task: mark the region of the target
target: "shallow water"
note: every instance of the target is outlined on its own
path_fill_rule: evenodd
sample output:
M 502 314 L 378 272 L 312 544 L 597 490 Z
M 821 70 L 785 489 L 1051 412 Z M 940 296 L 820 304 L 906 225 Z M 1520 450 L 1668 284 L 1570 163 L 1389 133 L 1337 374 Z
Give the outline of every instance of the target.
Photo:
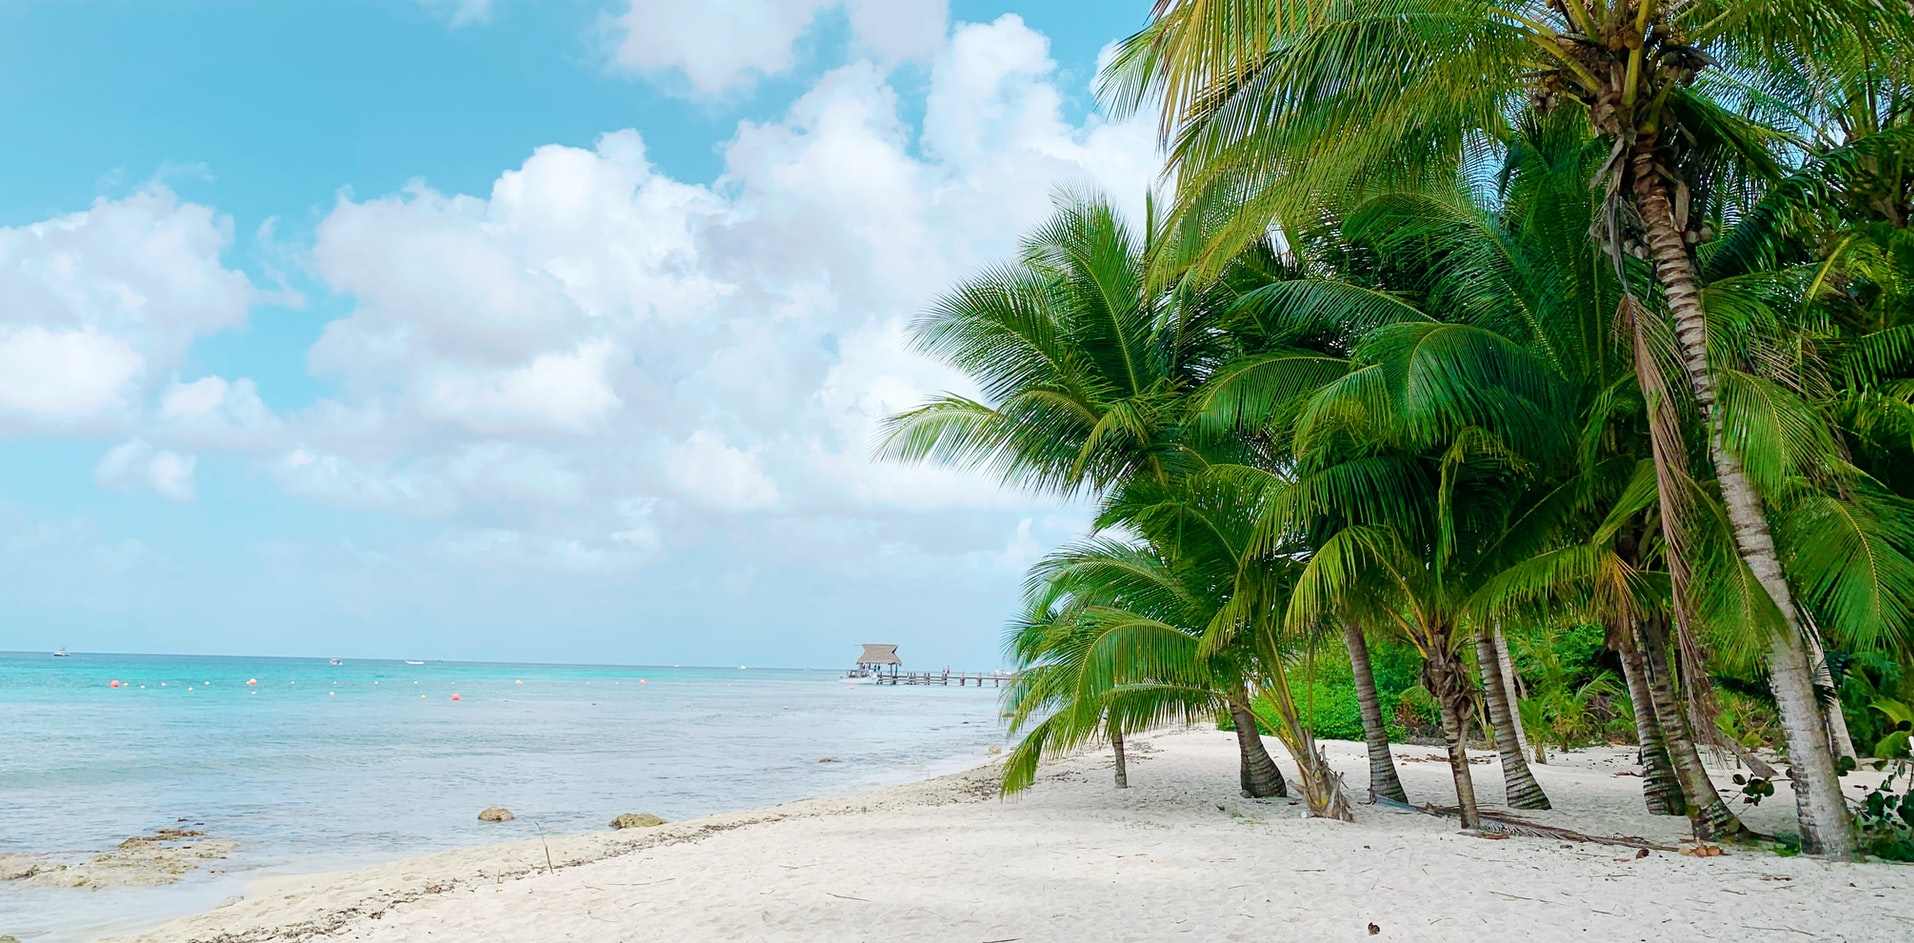
M 349 661 L 335 668 L 322 659 L 88 655 L 59 659 L 37 654 L 0 654 L 0 853 L 89 854 L 182 818 L 240 846 L 221 875 L 203 874 L 166 889 L 134 891 L 31 890 L 0 884 L 0 932 L 26 941 L 88 939 L 104 931 L 211 906 L 262 874 L 317 870 L 532 834 L 598 829 L 619 811 L 648 811 L 673 820 L 925 777 L 979 763 L 1002 736 L 995 689 L 846 684 L 837 671 Z M 504 826 L 479 823 L 476 812 L 497 803 L 520 817 Z

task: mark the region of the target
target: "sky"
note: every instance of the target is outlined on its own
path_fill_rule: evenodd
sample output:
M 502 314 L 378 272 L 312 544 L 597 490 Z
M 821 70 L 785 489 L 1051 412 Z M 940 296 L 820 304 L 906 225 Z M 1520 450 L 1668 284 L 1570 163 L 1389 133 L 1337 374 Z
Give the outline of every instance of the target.
M 1152 120 L 1103 115 L 1091 91 L 1100 54 L 1141 24 L 1150 4 L 936 0 L 348 0 L 275 3 L 6 0 L 0 8 L 0 329 L 0 648 L 619 663 L 840 666 L 866 641 L 899 642 L 907 667 L 996 667 L 1028 564 L 1086 528 L 1084 508 L 998 487 L 986 474 L 872 461 L 882 418 L 968 382 L 911 350 L 907 325 L 962 278 L 1007 259 L 1059 190 L 1098 191 L 1137 209 L 1160 168 Z

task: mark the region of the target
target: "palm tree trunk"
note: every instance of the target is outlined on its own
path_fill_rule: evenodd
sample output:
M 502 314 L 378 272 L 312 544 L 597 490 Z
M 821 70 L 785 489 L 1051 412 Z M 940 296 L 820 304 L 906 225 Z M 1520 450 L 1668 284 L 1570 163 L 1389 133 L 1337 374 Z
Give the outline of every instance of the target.
M 1778 775 L 1778 771 L 1741 743 L 1729 737 L 1719 736 L 1716 741 L 1720 747 L 1731 753 L 1756 776 L 1768 779 L 1775 779 Z
M 1510 709 L 1515 721 L 1514 726 L 1519 748 L 1527 755 L 1530 745 L 1521 718 L 1518 686 L 1511 655 L 1507 640 L 1498 622 L 1492 629 L 1492 637 Z M 1546 759 L 1539 746 L 1535 751 L 1535 762 L 1546 765 Z
M 1425 685 L 1437 702 L 1440 710 L 1444 737 L 1456 792 L 1462 826 L 1466 831 L 1480 828 L 1480 817 L 1472 782 L 1465 740 L 1469 700 L 1466 676 L 1459 658 L 1442 644 L 1430 647 L 1424 666 Z
M 1353 623 L 1345 622 L 1343 626 L 1344 640 L 1351 663 L 1367 747 L 1370 783 L 1369 788 L 1372 803 L 1378 796 L 1406 803 L 1407 798 L 1394 763 L 1363 631 Z
M 1816 699 L 1805 637 L 1754 484 L 1747 479 L 1738 457 L 1728 451 L 1714 422 L 1715 389 L 1708 361 L 1707 328 L 1698 279 L 1688 254 L 1657 159 L 1655 134 L 1649 131 L 1638 136 L 1632 156 L 1634 197 L 1658 278 L 1673 318 L 1681 362 L 1694 391 L 1703 422 L 1709 425 L 1709 451 L 1740 554 L 1782 615 L 1786 626 L 1770 639 L 1770 681 L 1785 732 L 1804 850 L 1838 860 L 1853 859 L 1855 852 L 1854 826 L 1843 801 L 1828 736 L 1828 725 Z
M 1265 694 L 1278 716 L 1275 733 L 1297 764 L 1301 791 L 1311 815 L 1347 821 L 1354 821 L 1343 787 L 1341 776 L 1333 770 L 1295 707 L 1295 703 L 1279 661 L 1272 650 L 1267 656 L 1276 667 L 1266 679 Z
M 1257 721 L 1246 695 L 1239 693 L 1231 698 L 1229 704 L 1240 752 L 1240 783 L 1242 795 L 1247 798 L 1267 798 L 1287 795 L 1287 787 L 1281 772 L 1265 748 L 1259 732 Z
M 1825 652 L 1816 631 L 1808 633 L 1807 640 L 1809 648 L 1808 655 L 1814 671 L 1814 683 L 1834 695 L 1831 699 L 1823 703 L 1826 717 L 1831 748 L 1835 756 L 1858 759 L 1846 721 L 1844 711 L 1838 696 L 1838 690 L 1826 661 Z
M 1655 615 L 1636 623 L 1633 641 L 1638 649 L 1644 684 L 1663 732 L 1664 741 L 1683 794 L 1683 807 L 1698 840 L 1718 840 L 1744 837 L 1751 834 L 1723 801 L 1708 774 L 1687 722 L 1687 716 L 1673 686 L 1664 617 Z
M 1485 628 L 1475 632 L 1478 665 L 1505 782 L 1506 805 L 1518 809 L 1549 809 L 1552 805 L 1532 773 L 1516 732 L 1516 724 L 1492 635 Z
M 1684 815 L 1683 790 L 1669 756 L 1666 740 L 1647 681 L 1644 660 L 1640 650 L 1630 638 L 1619 639 L 1617 648 L 1638 734 L 1638 756 L 1643 769 L 1643 789 L 1646 808 L 1652 815 Z
M 1464 715 L 1457 705 L 1444 703 L 1441 708 L 1444 737 L 1456 792 L 1462 827 L 1466 830 L 1474 830 L 1480 827 L 1480 817 L 1472 782 L 1463 734 Z
M 1120 730 L 1112 728 L 1110 737 L 1114 755 L 1114 783 L 1116 788 L 1122 789 L 1128 787 L 1127 774 L 1127 761 L 1124 738 Z

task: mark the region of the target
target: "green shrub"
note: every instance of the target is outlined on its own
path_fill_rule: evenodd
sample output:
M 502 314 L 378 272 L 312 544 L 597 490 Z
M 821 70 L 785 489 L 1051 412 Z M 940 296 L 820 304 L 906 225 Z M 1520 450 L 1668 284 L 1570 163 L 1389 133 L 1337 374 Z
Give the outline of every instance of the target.
M 1723 686 L 1716 688 L 1716 726 L 1723 735 L 1749 748 L 1780 746 L 1783 742 L 1778 717 L 1772 703 Z
M 1393 713 L 1395 721 L 1415 735 L 1424 737 L 1439 736 L 1441 721 L 1440 708 L 1431 694 L 1420 685 L 1399 692 Z
M 1883 755 L 1872 748 L 1894 732 L 1894 724 L 1888 715 L 1877 708 L 1880 703 L 1914 703 L 1914 677 L 1890 655 L 1872 652 L 1840 653 L 1829 651 L 1828 659 L 1831 669 L 1838 668 L 1838 690 L 1852 740 L 1857 749 Z

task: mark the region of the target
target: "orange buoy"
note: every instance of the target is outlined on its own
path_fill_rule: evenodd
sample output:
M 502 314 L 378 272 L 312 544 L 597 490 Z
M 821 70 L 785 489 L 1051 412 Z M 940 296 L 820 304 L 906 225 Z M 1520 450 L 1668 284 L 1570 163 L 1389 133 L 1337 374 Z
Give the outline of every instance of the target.
M 122 687 L 122 683 L 119 679 L 114 679 L 109 682 L 109 688 L 118 688 Z
M 244 683 L 248 686 L 257 686 L 258 684 L 257 679 L 249 679 Z
M 461 701 L 462 699 L 461 695 L 456 692 L 451 694 L 449 699 L 452 701 Z

